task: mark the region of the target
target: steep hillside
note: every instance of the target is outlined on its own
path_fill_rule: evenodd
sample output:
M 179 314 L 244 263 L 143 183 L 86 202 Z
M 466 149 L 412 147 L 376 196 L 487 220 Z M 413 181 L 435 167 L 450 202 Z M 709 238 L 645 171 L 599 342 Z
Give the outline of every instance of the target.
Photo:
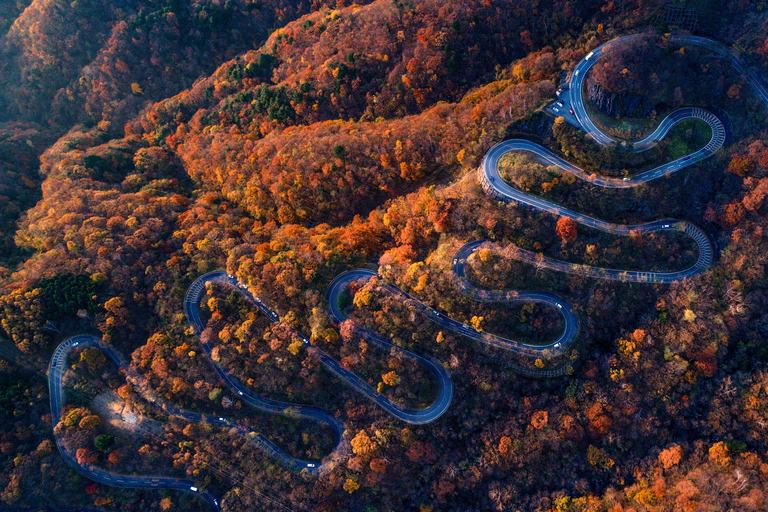
M 594 73 L 611 92 L 655 93 L 654 104 L 675 104 L 675 88 L 656 61 L 669 59 L 680 75 L 682 103 L 704 86 L 696 77 L 715 82 L 704 101 L 726 119 L 730 136 L 717 155 L 635 189 L 604 190 L 521 157 L 505 160 L 509 180 L 522 190 L 619 225 L 673 218 L 693 222 L 717 243 L 718 258 L 705 273 L 672 285 L 606 281 L 552 271 L 537 264 L 540 257 L 614 268 L 678 270 L 697 258 L 696 246 L 681 233 L 618 237 L 494 199 L 481 188 L 476 170 L 489 148 L 506 137 L 524 137 L 589 170 L 619 176 L 640 171 L 703 139 L 691 126 L 677 126 L 660 148 L 631 158 L 620 148 L 601 148 L 580 129 L 544 113 L 567 70 L 598 45 L 631 31 L 657 33 L 658 2 L 375 0 L 358 4 L 282 1 L 37 0 L 0 7 L 0 21 L 16 17 L 0 42 L 0 200 L 0 252 L 0 504 L 56 509 L 73 506 L 120 510 L 210 510 L 190 493 L 115 488 L 75 475 L 57 452 L 53 430 L 81 462 L 115 473 L 183 478 L 220 498 L 223 511 L 264 510 L 552 511 L 765 510 L 768 487 L 767 367 L 768 301 L 768 150 L 765 107 L 756 105 L 744 85 L 738 98 L 727 93 L 740 80 L 707 55 L 689 61 L 665 46 L 626 48 Z M 486 303 L 464 293 L 452 271 L 458 248 L 475 239 L 492 241 L 467 258 L 466 273 L 478 288 L 554 292 L 579 315 L 578 343 L 564 355 L 563 376 L 533 380 L 519 372 L 548 364 L 471 341 L 422 315 L 413 304 L 387 293 L 386 282 L 406 290 L 436 314 L 482 331 L 518 336 L 534 345 L 557 336 L 563 321 L 555 307 L 528 303 Z M 435 380 L 396 350 L 381 351 L 355 334 L 353 323 L 332 321 L 325 289 L 340 272 L 358 267 L 376 268 L 382 279 L 354 285 L 338 301 L 355 322 L 376 330 L 397 346 L 434 357 L 450 374 L 454 398 L 443 417 L 422 426 L 400 421 L 323 368 L 313 353 L 321 348 L 383 395 L 420 408 L 437 392 Z M 321 477 L 296 474 L 229 428 L 185 422 L 140 397 L 139 374 L 160 401 L 259 431 L 292 456 L 320 461 L 333 449 L 332 435 L 317 423 L 254 411 L 212 368 L 211 359 L 260 396 L 319 407 L 342 423 L 348 439 Z M 58 425 L 52 425 L 47 382 L 50 356 L 56 344 L 77 333 L 93 333 L 126 356 L 130 371 L 117 372 L 98 350 L 78 348 L 63 367 L 68 404 Z M 703 18 L 717 3 L 700 1 L 701 25 L 727 43 L 738 42 L 763 65 L 767 11 L 743 1 L 724 6 L 728 28 Z M 184 314 L 185 292 L 196 277 L 223 268 L 280 315 L 274 323 L 225 285 L 202 291 L 203 337 L 214 345 L 209 361 Z M 129 423 L 108 425 L 105 405 L 131 412 Z M 518 247 L 537 255 L 533 265 L 513 259 Z

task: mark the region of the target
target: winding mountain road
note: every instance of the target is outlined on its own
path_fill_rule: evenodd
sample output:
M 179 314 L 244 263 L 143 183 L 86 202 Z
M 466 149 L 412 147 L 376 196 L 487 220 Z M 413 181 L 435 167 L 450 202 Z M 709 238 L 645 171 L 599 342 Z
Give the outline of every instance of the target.
M 589 173 L 567 161 L 540 145 L 524 139 L 507 140 L 492 147 L 485 156 L 478 171 L 481 184 L 486 193 L 501 201 L 512 202 L 559 217 L 567 217 L 582 225 L 608 233 L 622 236 L 637 235 L 663 231 L 679 231 L 691 237 L 698 246 L 698 258 L 692 266 L 681 271 L 661 272 L 611 269 L 571 263 L 544 257 L 518 247 L 513 248 L 512 256 L 516 259 L 556 271 L 603 279 L 627 282 L 669 284 L 695 276 L 705 271 L 713 262 L 715 250 L 709 237 L 699 228 L 690 222 L 672 219 L 665 219 L 634 225 L 618 225 L 576 212 L 547 200 L 520 191 L 503 180 L 499 173 L 499 162 L 506 153 L 519 152 L 532 155 L 538 163 L 572 173 L 578 178 L 594 185 L 610 188 L 630 188 L 672 174 L 714 155 L 724 145 L 726 132 L 721 120 L 712 113 L 697 107 L 686 107 L 674 111 L 661 122 L 652 133 L 627 148 L 638 153 L 649 149 L 665 136 L 676 124 L 689 119 L 698 119 L 708 124 L 711 130 L 710 140 L 699 150 L 631 177 L 623 178 L 612 178 Z M 554 346 L 568 346 L 579 332 L 577 315 L 557 296 L 543 292 L 486 291 L 477 289 L 467 280 L 464 265 L 469 257 L 484 241 L 474 241 L 462 247 L 454 260 L 453 269 L 462 289 L 476 298 L 486 296 L 490 300 L 514 297 L 518 300 L 529 300 L 547 304 L 558 309 L 564 317 L 566 325 L 563 333 Z M 583 104 L 582 86 L 588 71 L 597 61 L 608 55 L 616 44 L 636 41 L 645 35 L 632 35 L 615 39 L 589 52 L 575 68 L 570 77 L 570 92 L 561 95 L 558 112 L 572 107 L 574 117 L 583 130 L 602 146 L 621 142 L 600 131 L 591 120 Z M 715 41 L 706 38 L 680 35 L 668 38 L 672 42 L 703 47 L 728 60 L 750 85 L 761 100 L 768 106 L 768 91 L 763 77 L 751 70 L 738 53 Z M 539 348 L 517 344 L 512 350 L 534 352 Z
M 502 179 L 498 168 L 501 157 L 508 152 L 530 153 L 541 164 L 572 172 L 578 178 L 606 188 L 629 188 L 671 174 L 713 155 L 724 145 L 725 133 L 722 123 L 715 115 L 697 107 L 687 107 L 671 113 L 651 134 L 630 146 L 631 151 L 644 151 L 664 137 L 674 125 L 687 119 L 701 119 L 710 126 L 712 134 L 709 142 L 697 151 L 630 178 L 618 179 L 590 174 L 539 145 L 522 139 L 508 140 L 496 145 L 486 154 L 479 169 L 479 179 L 485 191 L 498 200 L 516 203 L 557 216 L 569 217 L 578 223 L 605 232 L 624 236 L 666 231 L 679 231 L 691 236 L 698 246 L 698 259 L 690 268 L 673 272 L 655 272 L 599 268 L 540 257 L 532 252 L 517 248 L 512 251 L 514 258 L 553 270 L 603 279 L 642 283 L 669 284 L 700 274 L 710 266 L 714 257 L 714 246 L 702 230 L 687 221 L 668 219 L 633 225 L 618 225 L 576 212 L 546 200 L 517 190 Z M 544 345 L 533 345 L 482 332 L 445 316 L 391 284 L 384 283 L 383 288 L 439 325 L 489 346 L 537 357 L 564 355 L 579 335 L 579 320 L 574 310 L 559 296 L 546 292 L 494 291 L 478 289 L 467 280 L 465 265 L 469 258 L 486 241 L 473 241 L 461 247 L 454 257 L 452 270 L 463 293 L 481 302 L 508 302 L 521 301 L 545 304 L 557 309 L 564 321 L 564 330 L 556 340 Z M 172 414 L 190 421 L 218 425 L 236 431 L 268 455 L 294 471 L 309 475 L 320 475 L 336 463 L 332 456 L 317 462 L 303 460 L 290 456 L 264 436 L 225 418 L 184 411 L 152 392 L 121 356 L 95 336 L 79 335 L 65 340 L 54 352 L 49 365 L 49 383 L 52 420 L 54 426 L 59 423 L 65 400 L 62 378 L 68 354 L 77 347 L 97 347 L 142 391 L 144 398 Z M 184 301 L 184 312 L 203 350 L 221 380 L 246 403 L 264 412 L 311 420 L 328 425 L 335 438 L 334 454 L 349 443 L 343 425 L 336 417 L 318 408 L 262 398 L 248 389 L 226 370 L 212 361 L 213 344 L 202 336 L 205 326 L 200 316 L 199 303 L 209 285 L 229 287 L 237 291 L 272 322 L 281 321 L 278 313 L 231 275 L 221 269 L 201 276 L 190 285 Z M 297 331 L 295 335 L 306 349 L 343 382 L 395 417 L 411 424 L 426 424 L 439 418 L 447 409 L 452 399 L 453 387 L 447 371 L 438 360 L 396 346 L 379 334 L 355 325 L 355 333 L 387 352 L 396 350 L 413 359 L 433 373 L 438 390 L 435 401 L 421 409 L 404 409 L 374 390 L 363 378 L 348 370 L 328 354 L 310 343 L 309 338 Z M 189 492 L 201 497 L 218 510 L 218 501 L 210 494 L 198 489 L 192 481 L 178 478 L 119 475 L 88 465 L 81 465 L 56 434 L 57 445 L 66 462 L 84 476 L 101 483 L 120 487 L 170 489 Z M 583 104 L 581 89 L 586 74 L 597 61 L 609 54 L 613 45 L 644 36 L 634 34 L 611 41 L 590 52 L 576 67 L 571 76 L 569 97 L 578 124 L 601 145 L 619 142 L 599 130 L 590 119 Z M 764 103 L 768 105 L 768 91 L 763 78 L 752 70 L 738 53 L 713 40 L 691 36 L 671 36 L 669 41 L 703 47 L 728 60 L 752 87 Z M 377 275 L 373 271 L 359 269 L 342 273 L 329 285 L 328 298 L 333 318 L 340 323 L 347 319 L 340 307 L 340 297 L 353 281 L 365 282 Z M 557 370 L 548 370 L 542 376 L 560 375 Z
M 106 485 L 128 488 L 149 489 L 172 489 L 191 493 L 201 497 L 212 506 L 215 510 L 219 510 L 218 501 L 213 495 L 198 489 L 193 481 L 179 478 L 125 475 L 109 472 L 92 465 L 82 465 L 78 463 L 76 456 L 67 446 L 63 444 L 59 435 L 54 435 L 58 449 L 67 464 L 87 478 Z M 52 423 L 54 427 L 60 422 L 62 409 L 65 405 L 65 399 L 63 383 L 63 372 L 66 367 L 68 354 L 77 347 L 94 347 L 102 351 L 118 369 L 123 369 L 127 367 L 127 362 L 99 338 L 89 335 L 77 335 L 67 339 L 58 346 L 52 356 L 49 366 L 49 374 L 48 378 Z
M 647 37 L 644 33 L 616 38 L 596 48 L 577 64 L 570 76 L 569 82 L 570 92 L 568 97 L 576 119 L 582 128 L 586 132 L 597 142 L 602 145 L 620 142 L 601 131 L 593 122 L 586 111 L 583 100 L 582 88 L 588 72 L 595 63 L 609 55 L 614 47 L 619 44 L 631 43 Z M 760 74 L 751 69 L 739 52 L 731 49 L 721 43 L 704 37 L 681 35 L 671 35 L 668 40 L 672 43 L 695 46 L 707 49 L 729 62 L 751 87 L 764 104 L 768 105 L 768 89 L 765 85 L 766 81 Z M 666 134 L 665 122 L 673 116 L 674 111 L 648 136 L 634 144 L 634 150 L 641 151 L 649 148 Z M 710 156 L 715 151 L 708 151 L 708 155 L 700 159 Z M 693 161 L 695 153 L 691 156 Z M 696 153 L 702 153 L 703 149 Z

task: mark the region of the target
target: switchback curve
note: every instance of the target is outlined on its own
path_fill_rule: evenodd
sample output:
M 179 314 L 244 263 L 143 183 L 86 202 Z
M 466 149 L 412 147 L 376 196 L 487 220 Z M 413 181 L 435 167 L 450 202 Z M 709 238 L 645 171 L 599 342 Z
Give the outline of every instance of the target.
M 200 496 L 216 510 L 219 510 L 218 501 L 213 495 L 198 489 L 193 481 L 179 478 L 124 475 L 109 472 L 91 465 L 79 465 L 75 455 L 61 441 L 60 436 L 54 433 L 54 437 L 59 451 L 68 465 L 87 478 L 106 485 L 127 488 L 150 489 L 167 489 L 183 491 Z M 52 424 L 55 428 L 61 420 L 61 412 L 65 404 L 65 400 L 63 384 L 63 373 L 69 352 L 78 347 L 95 347 L 105 354 L 118 369 L 126 369 L 127 363 L 123 357 L 112 349 L 99 338 L 91 335 L 77 335 L 67 339 L 56 348 L 51 358 L 48 378 Z
M 668 219 L 633 225 L 620 225 L 603 221 L 517 190 L 501 178 L 498 168 L 501 157 L 508 152 L 525 152 L 533 155 L 539 163 L 573 173 L 577 178 L 605 188 L 631 188 L 674 173 L 712 156 L 724 145 L 726 134 L 723 124 L 717 116 L 701 108 L 687 107 L 674 111 L 661 122 L 651 134 L 629 146 L 630 150 L 637 152 L 649 149 L 665 136 L 674 125 L 688 119 L 699 119 L 710 125 L 711 137 L 707 144 L 697 151 L 634 176 L 620 179 L 591 174 L 565 160 L 538 144 L 522 139 L 507 140 L 491 148 L 485 156 L 478 171 L 482 188 L 492 197 L 505 202 L 513 202 L 558 216 L 567 217 L 580 224 L 605 232 L 623 236 L 644 234 L 662 231 L 680 231 L 691 237 L 697 245 L 699 254 L 696 262 L 689 268 L 674 272 L 637 271 L 602 268 L 570 263 L 544 257 L 520 248 L 513 248 L 513 258 L 557 271 L 597 278 L 627 282 L 670 284 L 700 274 L 712 264 L 715 250 L 708 236 L 691 222 Z M 583 130 L 602 146 L 621 142 L 600 131 L 590 118 L 583 104 L 581 89 L 587 72 L 599 60 L 609 54 L 614 44 L 639 39 L 645 35 L 640 34 L 617 38 L 589 52 L 575 68 L 570 77 L 570 100 L 576 120 Z M 765 79 L 750 69 L 739 53 L 707 38 L 679 35 L 668 38 L 672 42 L 694 45 L 708 49 L 728 60 L 750 85 L 761 100 L 768 106 L 768 91 Z M 476 241 L 463 246 L 454 262 L 454 273 L 459 280 L 461 288 L 476 297 L 479 291 L 467 280 L 464 270 L 465 259 L 484 242 Z M 506 291 L 491 292 L 482 290 L 493 297 L 520 296 L 522 292 Z M 554 296 L 539 301 L 562 309 L 561 299 Z M 574 319 L 567 315 L 564 335 L 569 332 Z

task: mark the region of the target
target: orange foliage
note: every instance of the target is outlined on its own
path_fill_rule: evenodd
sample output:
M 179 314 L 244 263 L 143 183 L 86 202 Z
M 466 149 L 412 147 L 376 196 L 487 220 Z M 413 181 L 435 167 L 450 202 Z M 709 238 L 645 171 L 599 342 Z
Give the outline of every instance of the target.
M 560 217 L 556 224 L 556 232 L 558 236 L 565 242 L 571 242 L 575 241 L 578 235 L 577 230 L 577 226 L 576 222 L 572 219 L 567 217 Z
M 682 447 L 678 445 L 675 445 L 661 451 L 658 458 L 664 468 L 667 469 L 679 463 L 682 457 Z

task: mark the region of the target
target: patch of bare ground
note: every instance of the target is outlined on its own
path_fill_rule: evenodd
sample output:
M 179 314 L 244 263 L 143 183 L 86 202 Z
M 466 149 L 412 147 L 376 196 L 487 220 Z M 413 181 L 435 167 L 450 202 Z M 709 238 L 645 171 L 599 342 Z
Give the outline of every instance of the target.
M 119 397 L 116 392 L 110 390 L 101 393 L 94 397 L 91 407 L 102 420 L 103 427 L 110 434 L 138 438 L 148 435 L 164 435 L 165 430 L 161 422 L 142 415 Z

